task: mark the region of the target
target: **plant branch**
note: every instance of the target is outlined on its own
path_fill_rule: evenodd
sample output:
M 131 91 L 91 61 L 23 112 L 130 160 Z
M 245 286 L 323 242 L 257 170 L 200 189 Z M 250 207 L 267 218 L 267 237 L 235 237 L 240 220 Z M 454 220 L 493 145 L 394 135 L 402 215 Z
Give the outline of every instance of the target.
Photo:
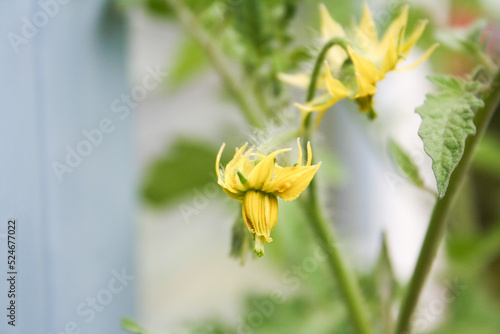
M 348 269 L 338 247 L 335 235 L 328 221 L 325 217 L 318 198 L 318 190 L 316 186 L 315 178 L 314 177 L 308 188 L 308 199 L 303 202 L 306 212 L 308 212 L 313 230 L 326 248 L 328 256 L 328 263 L 335 278 L 337 279 L 339 287 L 346 302 L 347 306 L 354 328 L 361 334 L 368 334 L 372 333 L 369 323 L 364 301 L 356 278 Z M 345 42 L 341 39 L 335 38 L 326 43 L 320 52 L 314 66 L 307 94 L 306 103 L 311 101 L 315 95 L 318 77 L 327 52 L 332 46 L 339 45 L 345 48 L 346 46 Z M 303 146 L 312 139 L 312 117 L 313 113 L 309 113 L 304 123 L 305 132 Z
M 215 42 L 199 23 L 199 21 L 181 1 L 177 0 L 165 0 L 175 13 L 180 22 L 189 33 L 202 47 L 213 66 L 218 73 L 224 83 L 226 88 L 236 101 L 240 107 L 249 124 L 255 127 L 263 128 L 265 117 L 259 108 L 255 108 L 249 97 L 244 90 L 240 88 L 239 81 L 228 70 L 226 61 L 220 51 L 220 47 Z
M 485 106 L 476 113 L 475 118 L 475 122 L 477 129 L 476 135 L 467 138 L 463 157 L 451 177 L 446 195 L 441 199 L 438 199 L 435 205 L 414 272 L 400 310 L 397 323 L 395 334 L 409 333 L 411 328 L 410 319 L 417 305 L 420 294 L 423 288 L 444 235 L 447 219 L 452 208 L 456 200 L 469 169 L 477 146 L 483 136 L 494 113 L 499 108 L 500 100 L 500 70 L 491 83 L 492 91 L 487 98 L 485 102 Z

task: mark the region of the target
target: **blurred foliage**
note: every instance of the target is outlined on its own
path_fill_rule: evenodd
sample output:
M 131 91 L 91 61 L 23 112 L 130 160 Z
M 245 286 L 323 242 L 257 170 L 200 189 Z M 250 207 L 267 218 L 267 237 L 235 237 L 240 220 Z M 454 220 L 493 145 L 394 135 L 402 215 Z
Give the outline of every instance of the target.
M 474 161 L 474 165 L 475 169 L 484 173 L 487 173 L 494 177 L 500 177 L 500 138 L 498 138 L 498 134 L 487 133 L 481 142 L 476 153 Z
M 396 141 L 391 140 L 389 142 L 389 149 L 391 153 L 393 158 L 398 166 L 405 175 L 409 177 L 412 182 L 417 186 L 420 187 L 424 186 L 424 183 L 421 177 L 417 166 L 408 153 L 395 142 Z
M 491 270 L 492 266 L 500 260 L 500 219 L 487 229 L 482 229 L 478 224 L 473 214 L 467 212 L 474 209 L 474 203 L 470 197 L 471 188 L 469 184 L 462 196 L 450 220 L 449 234 L 445 246 L 449 267 L 446 272 L 447 282 L 444 286 L 449 290 L 446 298 L 440 293 L 439 301 L 446 307 L 440 312 L 434 311 L 429 317 L 438 317 L 444 315 L 445 322 L 428 333 L 437 334 L 447 334 L 451 333 L 472 334 L 480 333 L 489 334 L 500 333 L 500 296 L 499 273 Z M 455 292 L 449 285 L 459 287 Z M 468 219 L 460 219 L 465 213 Z
M 199 22 L 204 29 L 217 43 L 216 48 L 221 51 L 233 63 L 226 65 L 233 67 L 232 71 L 239 71 L 242 84 L 252 91 L 254 103 L 272 118 L 278 115 L 290 103 L 285 87 L 277 78 L 277 72 L 290 72 L 297 69 L 303 62 L 311 58 L 309 49 L 302 46 L 294 46 L 293 42 L 294 38 L 290 31 L 290 23 L 297 10 L 297 0 L 249 1 L 245 0 L 224 0 L 198 1 L 190 0 L 184 2 L 197 17 Z M 168 79 L 171 87 L 176 87 L 187 82 L 208 65 L 204 49 L 187 37 L 177 49 L 174 62 L 171 66 L 171 71 Z M 160 0 L 117 0 L 125 8 L 135 5 L 141 5 L 156 17 L 170 20 L 175 19 L 166 1 Z
M 485 41 L 481 38 L 488 22 L 486 19 L 479 19 L 474 23 L 467 27 L 454 28 L 440 31 L 435 35 L 444 46 L 448 47 L 454 51 L 473 56 L 476 56 L 485 52 Z
M 192 38 L 186 37 L 183 41 L 181 46 L 176 51 L 174 63 L 176 64 L 169 73 L 168 82 L 173 88 L 178 87 L 185 83 L 194 77 L 208 67 L 208 62 L 203 52 L 203 50 L 196 41 L 195 42 Z
M 204 141 L 198 141 L 191 138 L 180 138 L 160 157 L 152 163 L 149 167 L 144 180 L 142 190 L 143 197 L 147 203 L 158 206 L 163 206 L 171 204 L 175 200 L 186 195 L 192 195 L 193 189 L 201 190 L 204 186 L 210 182 L 215 182 L 215 167 L 214 157 L 217 151 L 217 148 Z
M 227 61 L 227 67 L 239 76 L 242 89 L 251 92 L 254 101 L 272 121 L 291 102 L 288 90 L 275 76 L 280 72 L 292 73 L 303 67 L 316 54 L 319 16 L 317 5 L 321 1 L 277 0 L 260 1 L 242 0 L 184 0 Z M 249 333 L 354 333 L 339 291 L 330 278 L 330 273 L 321 260 L 321 248 L 304 222 L 308 218 L 299 206 L 280 201 L 279 221 L 273 233 L 274 241 L 266 246 L 267 256 L 282 283 L 267 294 L 250 294 L 244 301 L 239 322 L 231 323 L 215 318 L 188 324 L 190 334 L 245 333 L 245 327 Z M 429 333 L 500 334 L 500 269 L 500 189 L 491 179 L 500 180 L 500 140 L 496 134 L 489 134 L 479 147 L 474 163 L 475 173 L 487 178 L 485 183 L 495 186 L 490 189 L 472 178 L 450 220 L 449 234 L 444 247 L 449 265 L 441 275 L 444 280 L 457 280 L 460 286 L 465 286 L 436 318 L 443 318 L 443 322 Z M 204 139 L 179 138 L 148 167 L 143 183 L 142 194 L 146 203 L 162 208 L 215 181 L 214 165 L 217 148 Z M 437 49 L 434 66 L 438 72 L 468 73 L 478 63 L 463 61 L 470 58 L 478 60 L 486 67 L 483 35 L 484 21 L 477 20 L 482 13 L 478 1 L 454 0 L 450 2 L 452 13 L 472 7 L 466 23 L 443 30 L 435 23 L 427 9 L 417 4 L 412 5 L 408 31 L 412 30 L 418 19 L 430 18 L 430 23 L 419 43 L 425 48 L 433 44 L 437 35 L 444 47 Z M 392 314 L 403 291 L 393 276 L 388 249 L 381 235 L 381 249 L 379 261 L 359 278 L 378 333 L 388 333 L 392 327 Z M 173 88 L 186 84 L 210 66 L 210 59 L 196 41 L 186 36 L 176 50 L 168 81 Z M 359 21 L 361 1 L 323 1 L 337 22 L 348 25 L 354 15 Z M 176 21 L 172 11 L 164 0 L 118 0 L 122 6 L 140 5 L 157 18 Z M 397 143 L 391 142 L 390 149 L 398 165 L 417 186 L 423 183 L 416 165 Z M 248 258 L 247 247 L 249 236 L 239 214 L 233 232 L 231 254 L 243 262 Z M 342 182 L 343 173 L 333 154 L 324 149 L 319 152 L 324 164 L 320 172 L 328 185 Z M 405 2 L 399 2 L 395 6 L 374 11 L 375 22 L 384 29 L 400 11 Z M 488 197 L 493 219 L 485 223 L 477 213 L 487 201 L 480 196 Z M 126 318 L 121 325 L 131 333 L 149 333 L 132 321 Z M 457 106 L 453 103 L 469 91 L 458 88 L 449 99 L 451 110 Z M 221 161 L 227 161 L 233 152 L 226 150 Z M 301 14 L 301 26 L 292 20 Z M 456 57 L 455 51 L 463 52 L 464 57 Z M 284 297 L 277 299 L 273 291 Z M 436 79 L 443 86 L 443 79 Z
M 131 333 L 138 334 L 152 334 L 152 332 L 148 331 L 132 320 L 128 318 L 123 318 L 121 321 L 121 327 L 125 330 Z

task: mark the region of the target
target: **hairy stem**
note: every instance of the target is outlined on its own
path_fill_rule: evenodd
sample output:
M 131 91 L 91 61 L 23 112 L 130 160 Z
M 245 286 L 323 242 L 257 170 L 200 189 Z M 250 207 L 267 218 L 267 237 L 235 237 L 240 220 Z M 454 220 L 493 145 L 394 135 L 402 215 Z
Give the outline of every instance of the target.
M 165 0 L 175 13 L 181 23 L 188 32 L 202 47 L 205 52 L 207 57 L 221 78 L 226 88 L 238 104 L 250 125 L 260 128 L 264 127 L 264 120 L 266 119 L 261 110 L 255 107 L 245 90 L 241 89 L 240 85 L 237 80 L 228 69 L 227 63 L 220 51 L 220 47 L 216 43 L 205 31 L 199 23 L 199 21 L 181 1 L 177 0 Z
M 432 213 L 431 218 L 413 275 L 399 313 L 395 334 L 409 333 L 411 329 L 410 319 L 417 305 L 420 294 L 425 284 L 428 275 L 430 271 L 438 249 L 444 235 L 447 218 L 456 200 L 469 169 L 477 146 L 484 134 L 494 112 L 499 108 L 500 100 L 500 72 L 498 72 L 491 85 L 492 91 L 487 98 L 484 107 L 476 113 L 474 122 L 477 128 L 477 132 L 475 136 L 469 136 L 466 141 L 464 154 L 456 169 L 451 176 L 446 196 L 437 200 Z
M 315 233 L 323 245 L 326 245 L 326 250 L 328 257 L 328 263 L 333 274 L 338 282 L 339 287 L 345 300 L 352 323 L 357 332 L 361 334 L 368 334 L 372 332 L 368 319 L 367 312 L 360 288 L 356 278 L 347 267 L 338 247 L 335 234 L 324 214 L 318 198 L 318 190 L 314 177 L 308 188 L 308 199 L 303 202 L 306 211 L 309 215 L 312 228 Z M 316 60 L 311 77 L 311 80 L 308 88 L 306 102 L 311 101 L 315 95 L 318 77 L 327 52 L 332 46 L 339 45 L 345 48 L 345 42 L 341 39 L 332 39 L 324 45 Z M 307 145 L 307 142 L 311 140 L 313 134 L 312 117 L 313 113 L 309 113 L 306 118 L 304 124 L 304 137 L 303 145 Z
M 293 129 L 272 137 L 266 140 L 265 140 L 258 144 L 259 149 L 259 153 L 266 154 L 273 149 L 279 146 L 281 146 L 292 140 L 297 138 L 300 134 L 300 131 L 296 129 Z

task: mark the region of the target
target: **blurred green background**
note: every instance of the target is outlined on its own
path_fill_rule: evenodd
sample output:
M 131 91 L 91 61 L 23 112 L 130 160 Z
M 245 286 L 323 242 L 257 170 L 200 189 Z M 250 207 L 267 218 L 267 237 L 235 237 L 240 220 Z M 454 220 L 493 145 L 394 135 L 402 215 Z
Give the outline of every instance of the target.
M 280 202 L 280 218 L 264 258 L 247 260 L 242 267 L 239 259 L 230 259 L 231 232 L 245 236 L 239 227 L 239 208 L 217 188 L 214 170 L 215 156 L 222 142 L 229 147 L 239 146 L 250 139 L 258 142 L 277 133 L 288 124 L 298 124 L 298 111 L 291 107 L 293 102 L 302 102 L 305 92 L 287 87 L 276 78 L 277 74 L 312 70 L 312 60 L 320 46 L 318 1 L 278 0 L 255 2 L 247 0 L 184 1 L 207 36 L 217 42 L 212 47 L 225 58 L 224 69 L 238 75 L 241 87 L 252 92 L 254 102 L 273 124 L 263 133 L 247 126 L 239 112 L 239 105 L 224 88 L 209 52 L 188 34 L 164 0 L 122 0 L 117 3 L 128 11 L 131 19 L 131 73 L 139 79 L 143 63 L 154 62 L 168 68 L 168 77 L 161 88 L 137 109 L 139 153 L 143 173 L 140 239 L 138 262 L 141 275 L 141 318 L 136 320 L 143 328 L 160 333 L 355 333 L 348 322 L 345 307 L 317 249 L 317 242 L 304 223 L 303 213 L 292 203 Z M 498 334 L 500 330 L 500 117 L 497 112 L 477 153 L 471 174 L 449 222 L 446 240 L 413 321 L 417 333 Z M 350 187 L 347 178 L 367 178 L 349 172 L 352 168 L 342 150 L 359 149 L 351 142 L 334 135 L 327 122 L 320 130 L 322 134 L 320 158 L 323 162 L 320 178 L 334 222 L 345 237 L 340 245 L 360 275 L 360 284 L 369 303 L 377 333 L 388 333 L 402 295 L 415 255 L 409 255 L 398 262 L 392 258 L 405 253 L 405 242 L 393 241 L 400 236 L 383 237 L 390 227 L 370 228 L 370 221 L 363 221 L 356 229 L 345 223 L 336 199 L 339 189 L 350 194 L 366 190 Z M 423 78 L 428 72 L 465 75 L 477 67 L 472 40 L 478 39 L 487 44 L 488 53 L 498 60 L 500 45 L 500 7 L 494 0 L 411 1 L 409 29 L 420 19 L 429 19 L 429 24 L 418 46 L 423 51 L 438 40 L 441 44 L 419 75 Z M 396 122 L 370 124 L 360 117 L 348 117 L 364 135 L 364 146 L 374 138 L 380 145 L 367 160 L 368 165 L 387 158 L 384 136 Z M 433 201 L 416 190 L 405 190 L 398 201 L 418 203 L 416 210 L 398 213 L 404 217 L 422 209 L 414 218 L 417 230 L 423 232 Z M 361 1 L 323 1 L 335 19 L 344 25 L 350 25 L 353 17 L 359 18 Z M 406 2 L 367 1 L 381 32 Z M 367 191 L 380 202 L 386 194 L 375 185 L 366 183 Z M 419 247 L 422 232 L 415 234 L 409 226 L 404 238 Z M 388 85 L 380 89 L 381 101 L 395 99 Z M 397 169 L 390 173 L 407 189 L 412 187 Z M 425 182 L 429 183 L 430 164 L 423 159 L 421 166 Z M 365 234 L 366 230 L 377 246 L 363 250 Z M 404 76 L 399 85 L 421 85 Z M 222 160 L 227 163 L 233 153 L 227 148 Z M 418 91 L 421 104 L 429 86 Z M 371 214 L 377 215 L 376 209 L 360 206 Z M 353 112 L 353 106 L 342 104 L 341 109 Z M 407 221 L 399 219 L 399 228 L 404 230 Z M 339 119 L 328 115 L 330 124 Z M 394 211 L 401 202 L 393 202 Z M 360 261 L 365 253 L 368 260 Z

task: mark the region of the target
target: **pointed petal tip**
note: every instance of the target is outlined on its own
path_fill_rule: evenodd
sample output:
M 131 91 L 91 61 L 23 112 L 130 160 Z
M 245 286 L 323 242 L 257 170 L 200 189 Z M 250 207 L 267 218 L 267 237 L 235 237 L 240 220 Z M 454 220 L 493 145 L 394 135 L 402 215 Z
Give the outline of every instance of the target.
M 427 49 L 424 53 L 418 60 L 413 63 L 402 68 L 396 68 L 397 71 L 402 72 L 411 70 L 415 68 L 421 64 L 429 58 L 437 47 L 441 44 L 437 43 L 436 43 L 431 46 L 431 47 Z
M 217 155 L 215 169 L 216 169 L 216 173 L 218 180 L 220 176 L 219 168 L 220 162 L 220 160 L 221 156 L 225 146 L 225 143 L 223 143 Z

